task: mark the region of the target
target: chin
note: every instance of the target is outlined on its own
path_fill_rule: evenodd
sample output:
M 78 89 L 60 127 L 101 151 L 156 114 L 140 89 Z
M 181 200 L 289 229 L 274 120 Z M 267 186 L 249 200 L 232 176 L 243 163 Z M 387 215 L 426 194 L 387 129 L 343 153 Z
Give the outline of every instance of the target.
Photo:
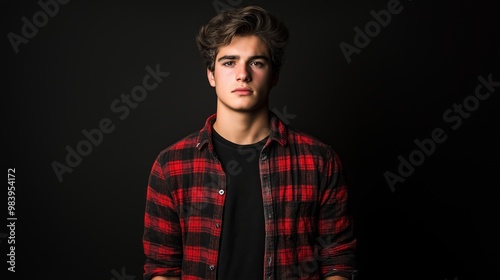
M 262 110 L 262 106 L 239 106 L 241 107 L 236 107 L 230 108 L 234 111 L 244 113 L 249 113 L 260 112 Z
M 237 108 L 231 108 L 232 110 L 233 111 L 241 113 L 248 113 L 258 111 L 253 108 L 239 107 L 235 107 Z
M 235 102 L 231 104 L 230 102 L 226 103 L 222 102 L 222 106 L 231 111 L 243 113 L 248 113 L 261 111 L 264 106 L 266 106 L 265 103 L 259 102 Z

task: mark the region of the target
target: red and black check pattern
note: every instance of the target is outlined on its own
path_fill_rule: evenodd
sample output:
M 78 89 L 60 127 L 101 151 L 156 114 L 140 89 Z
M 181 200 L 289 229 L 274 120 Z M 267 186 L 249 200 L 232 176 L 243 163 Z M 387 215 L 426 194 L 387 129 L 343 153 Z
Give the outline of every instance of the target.
M 320 279 L 331 274 L 349 277 L 355 269 L 355 252 L 356 240 L 354 236 L 352 220 L 347 207 L 348 194 L 339 158 L 332 148 L 311 136 L 288 127 L 270 110 L 271 133 L 260 154 L 248 154 L 248 156 L 260 156 L 259 161 L 265 219 L 266 236 L 263 279 Z M 216 279 L 218 252 L 222 226 L 223 208 L 225 199 L 226 177 L 212 145 L 212 126 L 216 118 L 215 114 L 209 117 L 201 130 L 186 137 L 160 152 L 152 168 L 147 189 L 147 198 L 145 211 L 143 243 L 146 260 L 144 267 L 144 279 L 148 280 L 157 275 L 170 276 L 180 276 L 184 279 Z

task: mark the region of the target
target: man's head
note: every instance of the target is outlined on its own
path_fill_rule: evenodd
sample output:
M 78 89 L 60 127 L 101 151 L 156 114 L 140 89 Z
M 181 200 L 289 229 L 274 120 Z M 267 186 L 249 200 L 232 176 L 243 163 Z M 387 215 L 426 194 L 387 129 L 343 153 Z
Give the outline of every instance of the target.
M 218 100 L 218 110 L 227 110 L 244 112 L 261 111 L 267 107 L 270 89 L 277 83 L 289 34 L 285 25 L 262 8 L 253 6 L 224 11 L 216 16 L 200 29 L 197 39 L 199 49 L 206 62 L 207 70 L 207 77 L 211 86 L 216 89 Z
M 205 62 L 208 69 L 212 72 L 214 71 L 216 57 L 220 48 L 225 45 L 229 45 L 234 36 L 243 36 L 254 35 L 260 38 L 266 46 L 269 52 L 271 59 L 272 69 L 274 73 L 278 73 L 281 67 L 283 61 L 285 48 L 288 42 L 289 32 L 287 28 L 281 21 L 264 9 L 257 6 L 248 6 L 224 11 L 211 19 L 206 25 L 202 26 L 196 38 L 198 48 Z

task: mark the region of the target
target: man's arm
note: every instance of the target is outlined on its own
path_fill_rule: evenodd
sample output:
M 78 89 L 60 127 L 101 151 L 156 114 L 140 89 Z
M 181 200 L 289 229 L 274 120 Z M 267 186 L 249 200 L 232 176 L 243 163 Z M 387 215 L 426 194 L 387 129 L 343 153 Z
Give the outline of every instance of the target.
M 167 176 L 164 172 L 163 160 L 159 154 L 151 170 L 147 190 L 144 220 L 143 247 L 146 260 L 144 267 L 144 279 L 149 280 L 159 277 L 158 279 L 179 279 L 181 274 L 182 254 L 182 239 L 180 221 L 175 202 L 167 183 Z
M 321 274 L 325 279 L 334 280 L 347 280 L 351 279 L 356 270 L 355 250 L 356 248 L 356 239 L 354 235 L 353 220 L 348 208 L 348 189 L 344 175 L 342 164 L 334 150 L 330 148 L 326 153 L 324 168 L 322 171 L 323 176 L 320 187 L 320 196 L 318 220 L 318 247 L 321 258 L 320 264 Z

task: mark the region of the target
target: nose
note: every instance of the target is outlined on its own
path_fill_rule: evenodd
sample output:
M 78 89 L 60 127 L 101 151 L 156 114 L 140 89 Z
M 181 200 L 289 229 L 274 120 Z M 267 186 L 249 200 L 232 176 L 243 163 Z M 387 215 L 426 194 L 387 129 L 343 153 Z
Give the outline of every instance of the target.
M 249 66 L 245 64 L 240 64 L 237 68 L 236 77 L 237 81 L 242 81 L 247 82 L 251 81 L 251 74 Z

